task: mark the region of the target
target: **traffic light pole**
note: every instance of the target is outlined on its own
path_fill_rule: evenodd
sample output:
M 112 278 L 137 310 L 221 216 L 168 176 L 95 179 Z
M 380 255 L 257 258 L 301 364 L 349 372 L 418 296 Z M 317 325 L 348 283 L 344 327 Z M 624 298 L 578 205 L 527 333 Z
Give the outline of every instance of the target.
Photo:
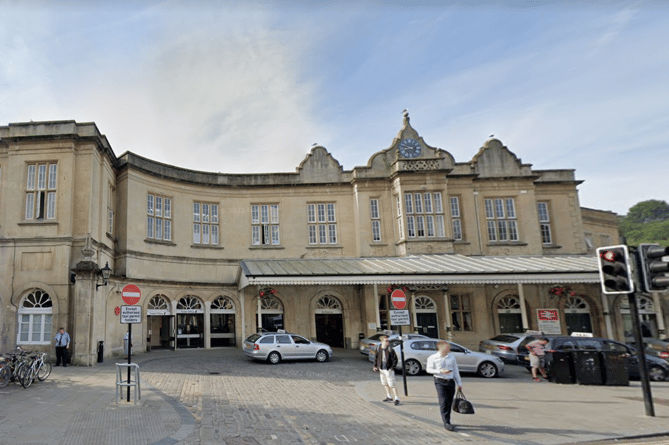
M 642 386 L 642 391 L 644 400 L 645 412 L 647 416 L 655 416 L 647 366 L 640 322 L 635 292 L 627 293 L 631 315 L 638 361 L 639 363 L 640 378 Z

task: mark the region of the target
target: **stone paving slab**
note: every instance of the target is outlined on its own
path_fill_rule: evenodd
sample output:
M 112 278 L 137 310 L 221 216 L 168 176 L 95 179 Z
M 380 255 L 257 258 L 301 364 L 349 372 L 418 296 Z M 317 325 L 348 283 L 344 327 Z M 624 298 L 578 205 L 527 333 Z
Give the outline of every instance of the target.
M 115 368 L 113 362 L 89 367 L 54 368 L 52 377 L 25 390 L 15 383 L 0 391 L 0 444 L 68 444 L 149 444 L 153 445 L 194 444 L 264 445 L 357 443 L 374 445 L 411 444 L 476 443 L 554 445 L 668 432 L 669 426 L 669 382 L 652 383 L 656 417 L 645 417 L 639 382 L 632 382 L 629 387 L 558 385 L 546 382 L 533 383 L 525 369 L 509 366 L 503 378 L 490 380 L 471 376 L 463 377 L 465 393 L 477 409 L 474 416 L 453 415 L 453 422 L 460 426 L 456 433 L 445 432 L 441 424 L 432 378 L 426 375 L 407 378 L 409 394 L 399 407 L 381 402 L 385 395 L 370 363 L 356 351 L 337 350 L 334 358 L 327 363 L 289 362 L 272 365 L 250 361 L 237 349 L 213 350 L 155 351 L 135 357 L 141 368 L 142 400 L 137 404 L 127 402 L 115 403 Z M 402 394 L 402 377 L 398 375 L 397 381 Z

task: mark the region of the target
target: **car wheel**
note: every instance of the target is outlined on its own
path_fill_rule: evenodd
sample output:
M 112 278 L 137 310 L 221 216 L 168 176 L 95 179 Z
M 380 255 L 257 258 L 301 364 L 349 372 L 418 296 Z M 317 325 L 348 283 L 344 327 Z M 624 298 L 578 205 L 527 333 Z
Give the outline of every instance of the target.
M 316 355 L 316 360 L 319 362 L 324 362 L 328 360 L 329 356 L 326 350 L 319 350 Z
M 497 368 L 493 363 L 489 362 L 484 362 L 479 365 L 478 369 L 477 373 L 478 371 L 479 376 L 486 378 L 492 378 L 496 377 L 498 373 Z
M 413 376 L 419 374 L 421 370 L 421 366 L 419 362 L 413 359 L 408 359 L 410 360 L 405 361 L 405 367 L 406 373 L 407 375 L 411 375 Z
M 664 381 L 666 377 L 664 370 L 660 367 L 656 366 L 651 366 L 649 369 L 649 379 L 652 381 Z
M 279 353 L 277 352 L 272 352 L 268 355 L 268 359 L 269 363 L 273 364 L 277 364 L 281 361 L 281 357 Z

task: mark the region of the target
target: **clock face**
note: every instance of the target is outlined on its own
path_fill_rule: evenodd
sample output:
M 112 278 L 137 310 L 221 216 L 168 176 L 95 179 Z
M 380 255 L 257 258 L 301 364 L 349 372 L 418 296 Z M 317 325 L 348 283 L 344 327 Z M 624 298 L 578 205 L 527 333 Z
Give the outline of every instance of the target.
M 405 139 L 400 142 L 399 148 L 399 152 L 403 157 L 408 158 L 413 158 L 418 157 L 421 151 L 421 147 L 418 141 L 414 139 Z

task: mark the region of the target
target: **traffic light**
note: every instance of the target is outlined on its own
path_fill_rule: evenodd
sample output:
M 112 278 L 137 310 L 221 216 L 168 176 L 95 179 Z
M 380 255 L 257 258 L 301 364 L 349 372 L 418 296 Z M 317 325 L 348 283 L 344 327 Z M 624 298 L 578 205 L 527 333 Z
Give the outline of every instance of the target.
M 597 248 L 598 262 L 603 294 L 617 294 L 630 293 L 634 291 L 634 282 L 632 276 L 630 265 L 628 248 L 624 245 L 612 246 Z
M 644 287 L 647 292 L 654 291 L 660 291 L 669 288 L 669 278 L 666 274 L 669 270 L 669 262 L 663 261 L 661 257 L 669 256 L 669 247 L 663 247 L 656 244 L 640 244 L 639 249 L 639 260 L 641 268 Z

